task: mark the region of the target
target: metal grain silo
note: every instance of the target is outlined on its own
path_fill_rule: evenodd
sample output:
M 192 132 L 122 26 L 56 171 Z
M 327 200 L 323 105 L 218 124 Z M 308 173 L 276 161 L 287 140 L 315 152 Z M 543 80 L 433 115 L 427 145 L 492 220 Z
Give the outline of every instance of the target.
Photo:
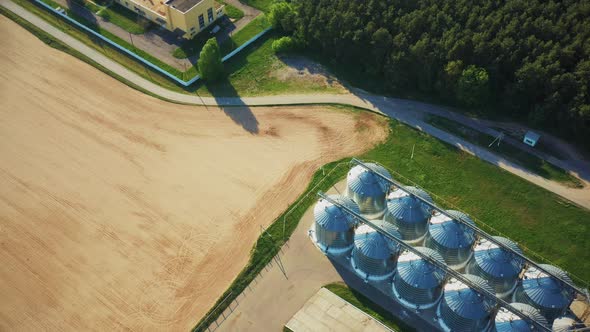
M 442 295 L 443 284 L 446 272 L 414 253 L 409 251 L 405 251 L 399 256 L 396 267 L 392 285 L 392 290 L 394 295 L 399 302 L 406 307 L 412 309 L 426 309 L 436 306 Z M 427 256 L 444 264 L 444 260 L 440 254 L 431 249 L 423 247 L 416 247 L 416 250 Z
M 540 310 L 541 314 L 550 322 L 563 314 L 570 305 L 574 296 L 573 292 L 559 281 L 543 272 L 533 267 L 525 271 L 523 279 L 517 287 L 513 295 L 513 302 L 519 302 L 528 304 Z M 542 268 L 566 281 L 571 282 L 571 280 L 567 274 L 559 268 L 545 264 L 540 264 Z
M 488 240 L 482 239 L 473 249 L 474 253 L 472 258 L 466 267 L 466 273 L 476 275 L 485 279 L 495 291 L 496 295 L 503 298 L 510 295 L 516 287 L 519 275 L 524 266 L 524 262 L 521 258 L 509 251 L 500 247 Z M 494 239 L 506 246 L 522 254 L 521 250 L 514 242 L 502 237 L 494 237 Z
M 504 308 L 500 308 L 495 317 L 495 332 L 524 332 L 541 331 L 535 325 L 521 318 L 512 312 Z M 521 303 L 511 303 L 512 307 L 518 310 L 528 317 L 544 325 L 548 326 L 548 323 L 538 310 L 529 305 Z
M 331 254 L 342 254 L 348 252 L 353 247 L 354 227 L 357 223 L 354 217 L 339 207 L 324 199 L 319 199 L 314 208 L 315 230 L 316 243 L 322 250 Z M 339 195 L 329 195 L 331 199 L 345 206 L 354 212 L 359 213 L 358 205 L 351 199 L 347 197 Z
M 350 170 L 347 177 L 347 196 L 354 200 L 359 206 L 362 215 L 369 219 L 377 219 L 382 217 L 385 207 L 385 197 L 390 186 L 388 182 L 362 166 L 357 165 Z M 371 169 L 378 172 L 391 179 L 390 173 L 382 166 L 372 163 L 365 164 Z
M 452 269 L 459 270 L 465 266 L 473 254 L 472 247 L 476 239 L 475 232 L 456 219 L 460 217 L 472 225 L 474 222 L 465 214 L 461 212 L 452 210 L 445 211 L 454 217 L 452 219 L 439 213 L 432 216 L 424 241 L 424 246 L 436 250 L 442 255 L 446 262 Z
M 431 216 L 432 209 L 427 205 L 415 197 L 418 196 L 431 202 L 433 201 L 429 194 L 417 187 L 403 187 L 412 194 L 410 194 L 400 189 L 395 190 L 388 195 L 384 220 L 393 223 L 398 228 L 403 240 L 411 244 L 417 244 L 421 242 L 426 234 L 428 222 Z
M 351 263 L 356 272 L 365 280 L 385 280 L 393 274 L 396 263 L 397 256 L 399 252 L 399 246 L 396 242 L 389 239 L 364 223 L 355 230 L 354 241 Z M 381 220 L 370 221 L 380 228 L 397 237 L 400 238 L 400 234 L 394 226 Z
M 470 331 L 487 331 L 491 323 L 491 314 L 494 308 L 494 300 L 487 297 L 458 280 L 453 278 L 445 285 L 443 298 L 438 307 L 437 313 L 439 325 L 443 331 L 451 331 L 455 332 Z M 464 275 L 470 282 L 477 285 L 481 288 L 493 293 L 493 290 L 484 279 L 471 275 Z
M 573 316 L 563 316 L 554 320 L 552 327 L 553 332 L 565 332 L 577 330 L 581 330 L 582 328 L 586 327 L 584 323 L 578 323 Z

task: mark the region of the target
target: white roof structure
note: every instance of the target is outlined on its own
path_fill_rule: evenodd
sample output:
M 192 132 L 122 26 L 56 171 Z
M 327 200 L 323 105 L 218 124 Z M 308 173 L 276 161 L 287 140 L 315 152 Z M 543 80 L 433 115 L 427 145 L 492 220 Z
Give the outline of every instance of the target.
M 523 142 L 528 145 L 534 147 L 538 141 L 541 136 L 535 132 L 529 131 L 525 134 Z

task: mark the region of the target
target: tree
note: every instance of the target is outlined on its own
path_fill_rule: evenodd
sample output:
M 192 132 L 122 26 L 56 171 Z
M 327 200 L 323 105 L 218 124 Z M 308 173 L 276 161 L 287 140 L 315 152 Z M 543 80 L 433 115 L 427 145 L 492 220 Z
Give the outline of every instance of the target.
M 214 81 L 222 77 L 224 73 L 223 65 L 221 60 L 221 56 L 218 44 L 216 38 L 210 38 L 206 43 L 201 51 L 200 56 L 197 62 L 198 69 L 202 79 L 209 81 Z
M 470 107 L 474 107 L 483 105 L 487 101 L 489 92 L 489 77 L 487 71 L 482 68 L 471 65 L 470 64 L 462 73 L 458 83 L 457 94 L 458 100 L 464 105 Z
M 290 32 L 294 30 L 296 25 L 295 20 L 295 13 L 292 7 L 289 3 L 285 2 L 278 2 L 271 5 L 268 16 L 270 22 L 273 28 L 285 31 L 286 32 Z
M 383 28 L 380 28 L 372 34 L 371 43 L 373 47 L 373 53 L 375 61 L 373 63 L 375 69 L 382 75 L 387 55 L 389 54 L 393 42 L 393 38 L 387 29 Z

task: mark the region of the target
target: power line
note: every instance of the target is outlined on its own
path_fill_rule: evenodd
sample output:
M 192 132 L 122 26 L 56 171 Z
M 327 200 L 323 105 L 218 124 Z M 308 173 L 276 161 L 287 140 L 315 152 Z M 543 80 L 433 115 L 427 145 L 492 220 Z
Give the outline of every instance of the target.
M 500 305 L 524 320 L 530 322 L 542 330 L 551 332 L 551 329 L 545 325 L 527 316 L 516 308 L 512 307 L 509 303 L 498 297 L 493 293 L 472 282 L 462 274 L 452 269 L 447 265 L 418 250 L 414 247 L 406 243 L 401 239 L 389 233 L 376 225 L 361 215 L 353 211 L 344 205 L 332 199 L 327 195 L 320 191 L 318 192 L 318 196 L 343 210 L 354 217 L 362 223 L 367 225 L 376 231 L 380 233 L 389 239 L 396 242 L 405 249 L 417 255 L 423 259 L 443 270 L 449 275 L 455 278 L 471 288 L 476 290 L 480 293 L 494 300 L 498 306 Z

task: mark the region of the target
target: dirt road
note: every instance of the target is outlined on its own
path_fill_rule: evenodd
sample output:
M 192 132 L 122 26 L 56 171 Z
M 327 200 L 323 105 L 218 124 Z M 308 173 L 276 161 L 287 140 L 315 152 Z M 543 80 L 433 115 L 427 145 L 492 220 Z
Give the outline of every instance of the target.
M 11 21 L 0 15 L 0 155 L 0 325 L 0 330 L 14 331 L 47 330 L 188 330 L 208 310 L 246 263 L 250 249 L 259 234 L 259 225 L 267 225 L 303 192 L 313 172 L 326 162 L 362 152 L 387 135 L 382 120 L 368 114 L 329 110 L 324 107 L 242 108 L 209 108 L 171 104 L 144 95 L 101 73 L 92 67 L 46 45 Z M 361 123 L 370 130 L 357 130 Z

